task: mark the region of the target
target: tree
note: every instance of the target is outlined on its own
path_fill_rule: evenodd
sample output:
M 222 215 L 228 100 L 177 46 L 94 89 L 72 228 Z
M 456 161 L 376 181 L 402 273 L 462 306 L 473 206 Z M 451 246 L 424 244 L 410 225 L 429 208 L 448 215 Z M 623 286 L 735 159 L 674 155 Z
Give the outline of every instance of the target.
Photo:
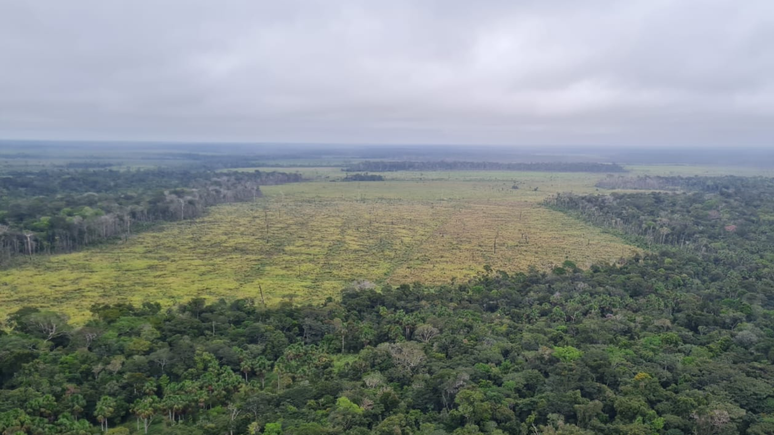
M 241 409 L 234 403 L 229 403 L 227 407 L 229 414 L 229 435 L 233 435 L 234 430 L 237 419 L 241 413 Z
M 169 348 L 162 348 L 150 354 L 149 359 L 157 364 L 160 368 L 163 374 L 166 366 L 166 365 L 170 363 L 173 358 L 173 355 Z
M 281 435 L 282 433 L 282 424 L 278 422 L 274 422 L 276 423 L 266 423 L 265 427 L 264 428 L 263 435 Z
M 342 431 L 347 431 L 359 420 L 363 412 L 363 411 L 359 406 L 352 402 L 346 397 L 341 397 L 337 399 L 335 408 L 331 413 L 328 420 L 336 427 Z
M 341 345 L 340 349 L 342 354 L 345 353 L 345 339 L 348 332 L 346 324 L 339 318 L 336 318 L 331 322 L 337 335 L 339 336 L 341 341 Z
M 244 376 L 245 383 L 246 382 L 248 382 L 248 374 L 251 370 L 252 372 L 253 366 L 252 361 L 251 361 L 247 359 L 243 359 L 240 363 L 240 369 Z
M 26 407 L 29 414 L 47 418 L 51 418 L 55 414 L 56 408 L 56 400 L 51 394 L 46 394 L 31 399 Z
M 102 396 L 97 403 L 95 408 L 94 415 L 98 421 L 101 425 L 101 429 L 103 432 L 108 430 L 108 419 L 112 416 L 115 411 L 116 406 L 116 402 L 114 398 L 107 396 Z
M 402 343 L 391 344 L 387 345 L 387 349 L 392 357 L 395 364 L 399 366 L 408 372 L 412 372 L 423 363 L 426 358 L 424 351 L 421 345 L 415 342 L 400 342 Z
M 581 427 L 588 427 L 591 421 L 601 414 L 604 404 L 598 400 L 594 400 L 586 404 L 574 405 L 578 421 Z
M 258 421 L 260 417 L 268 412 L 272 408 L 271 403 L 273 396 L 263 391 L 255 391 L 249 388 L 240 390 L 239 397 L 242 408 L 246 411 L 252 414 L 254 420 Z
M 22 330 L 42 339 L 47 342 L 69 333 L 70 329 L 68 322 L 68 317 L 64 314 L 46 311 L 34 312 L 27 316 L 23 316 L 17 319 L 17 324 Z
M 396 415 L 392 415 L 386 418 L 375 427 L 372 433 L 379 435 L 389 435 L 411 433 L 411 425 L 404 414 L 400 414 Z
M 422 324 L 417 327 L 415 331 L 414 336 L 424 343 L 428 343 L 431 339 L 435 337 L 440 333 L 439 330 L 431 325 L 426 324 Z
M 158 398 L 155 396 L 149 396 L 137 399 L 131 408 L 131 410 L 143 423 L 144 433 L 147 434 L 150 425 L 157 412 L 158 406 Z
M 126 359 L 123 355 L 118 355 L 111 360 L 110 364 L 109 364 L 104 368 L 107 370 L 111 372 L 112 372 L 114 376 L 118 371 L 120 371 Z
M 710 435 L 729 435 L 738 433 L 737 424 L 746 413 L 744 410 L 732 404 L 726 403 L 719 403 L 701 409 L 691 415 L 696 422 L 698 433 Z
M 74 416 L 76 421 L 80 415 L 84 410 L 87 404 L 85 398 L 80 394 L 71 394 L 66 396 L 65 401 L 67 410 Z
M 487 422 L 491 417 L 491 406 L 485 399 L 484 395 L 481 391 L 473 389 L 465 389 L 456 394 L 455 402 L 458 406 L 458 409 L 461 414 L 465 416 L 466 420 L 469 424 L 474 424 L 478 422 Z
M 553 355 L 559 359 L 563 362 L 571 362 L 575 361 L 579 359 L 583 356 L 583 352 L 572 346 L 568 346 L 562 347 L 558 346 L 553 348 Z
M 255 373 L 261 380 L 261 388 L 265 390 L 265 380 L 266 376 L 272 369 L 270 361 L 264 357 L 260 356 L 251 362 L 251 368 Z

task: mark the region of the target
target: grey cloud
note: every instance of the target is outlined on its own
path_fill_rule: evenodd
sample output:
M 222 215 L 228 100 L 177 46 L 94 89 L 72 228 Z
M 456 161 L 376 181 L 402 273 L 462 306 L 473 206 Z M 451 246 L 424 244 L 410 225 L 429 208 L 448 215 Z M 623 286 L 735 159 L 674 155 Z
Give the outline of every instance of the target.
M 774 4 L 766 0 L 732 1 L 728 0 L 538 1 L 318 1 L 178 0 L 136 1 L 72 0 L 65 2 L 0 2 L 0 136 L 7 138 L 218 140 L 365 143 L 436 143 L 658 145 L 767 145 L 774 131 L 774 25 Z

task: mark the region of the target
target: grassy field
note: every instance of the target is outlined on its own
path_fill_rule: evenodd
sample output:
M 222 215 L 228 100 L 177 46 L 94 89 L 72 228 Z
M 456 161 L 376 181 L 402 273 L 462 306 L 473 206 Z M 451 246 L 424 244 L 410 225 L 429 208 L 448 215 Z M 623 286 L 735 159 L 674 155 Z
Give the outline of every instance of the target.
M 193 297 L 218 298 L 252 297 L 259 301 L 261 288 L 268 305 L 284 300 L 315 302 L 334 295 L 357 279 L 396 285 L 418 281 L 430 284 L 445 283 L 479 274 L 485 264 L 506 271 L 526 270 L 531 264 L 546 270 L 568 259 L 585 268 L 593 262 L 612 262 L 637 250 L 610 235 L 538 204 L 545 196 L 561 191 L 592 192 L 599 175 L 497 172 L 390 173 L 384 182 L 338 182 L 342 172 L 334 168 L 302 168 L 313 182 L 263 187 L 265 197 L 254 203 L 218 206 L 202 219 L 164 225 L 121 243 L 53 257 L 38 257 L 30 264 L 0 272 L 0 317 L 24 305 L 67 311 L 75 321 L 82 322 L 89 318 L 88 307 L 97 302 L 126 302 L 161 301 L 166 305 L 181 302 Z

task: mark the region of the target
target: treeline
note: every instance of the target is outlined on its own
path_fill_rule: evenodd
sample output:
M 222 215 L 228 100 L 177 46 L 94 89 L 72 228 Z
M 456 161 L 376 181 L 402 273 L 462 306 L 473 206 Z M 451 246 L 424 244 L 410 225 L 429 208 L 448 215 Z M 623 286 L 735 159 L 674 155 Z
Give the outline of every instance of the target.
M 608 173 L 627 172 L 627 170 L 618 164 L 610 163 L 578 162 L 556 162 L 514 163 L 492 162 L 457 161 L 365 161 L 352 164 L 344 168 L 345 171 L 358 172 L 431 171 L 535 171 L 558 172 L 581 172 Z
M 581 196 L 568 194 L 560 194 L 548 199 L 546 203 L 561 210 L 574 214 L 598 226 L 606 227 L 633 238 L 647 247 L 662 244 L 689 250 L 708 255 L 714 263 L 726 263 L 743 270 L 766 270 L 774 243 L 774 186 L 771 179 L 755 179 L 729 178 L 723 183 L 714 179 L 704 180 L 690 178 L 686 185 L 702 191 L 682 194 L 660 192 Z
M 297 173 L 250 171 L 252 172 L 216 172 L 200 170 L 161 168 L 160 169 L 116 170 L 71 170 L 13 171 L 0 174 L 0 201 L 11 199 L 23 199 L 35 196 L 48 196 L 66 194 L 77 194 L 89 192 L 104 193 L 154 189 L 161 187 L 168 188 L 186 186 L 190 186 L 225 175 L 238 179 L 248 178 L 263 185 L 280 184 L 301 181 L 301 176 Z
M 139 160 L 147 161 L 151 164 L 158 164 L 158 162 L 163 162 L 163 167 L 168 167 L 177 164 L 183 165 L 187 168 L 197 170 L 213 170 L 243 168 L 252 168 L 260 166 L 259 160 L 265 159 L 267 157 L 251 154 L 233 154 L 223 155 L 204 152 L 166 152 L 140 156 Z
M 88 161 L 75 161 L 73 162 L 69 162 L 63 165 L 66 169 L 106 169 L 115 166 L 120 166 L 123 164 L 120 162 L 110 162 Z
M 774 179 L 761 177 L 719 176 L 714 177 L 696 176 L 691 177 L 675 176 L 643 176 L 631 177 L 610 175 L 600 180 L 595 185 L 600 188 L 611 189 L 656 190 L 675 190 L 696 191 L 713 193 L 726 192 L 733 192 L 749 188 L 758 189 L 765 187 L 769 189 L 774 189 Z
M 0 265 L 9 263 L 15 256 L 67 252 L 98 242 L 130 234 L 138 229 L 155 222 L 189 219 L 201 216 L 206 207 L 224 203 L 253 200 L 261 195 L 259 185 L 276 184 L 301 181 L 301 175 L 278 172 L 220 172 L 160 169 L 133 171 L 100 170 L 13 172 L 0 177 Z
M 384 177 L 382 175 L 374 174 L 369 174 L 355 173 L 353 174 L 349 174 L 340 181 L 350 182 L 369 181 L 384 181 Z

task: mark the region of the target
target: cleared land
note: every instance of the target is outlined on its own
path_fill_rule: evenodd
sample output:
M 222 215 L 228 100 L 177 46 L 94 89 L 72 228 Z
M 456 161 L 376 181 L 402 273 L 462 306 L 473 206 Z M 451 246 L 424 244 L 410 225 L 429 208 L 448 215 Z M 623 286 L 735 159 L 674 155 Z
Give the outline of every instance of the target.
M 166 225 L 121 243 L 67 255 L 35 258 L 31 264 L 0 272 L 0 318 L 22 306 L 34 306 L 67 311 L 77 323 L 89 319 L 88 307 L 95 303 L 159 301 L 167 305 L 194 297 L 217 298 L 252 297 L 259 301 L 261 287 L 268 305 L 284 300 L 312 302 L 336 295 L 340 289 L 358 279 L 395 285 L 417 281 L 430 284 L 444 283 L 481 273 L 484 264 L 506 271 L 526 270 L 531 264 L 545 270 L 568 259 L 585 268 L 594 262 L 610 262 L 633 254 L 636 249 L 597 229 L 541 206 L 538 201 L 557 191 L 593 192 L 598 175 L 515 172 L 388 173 L 386 182 L 330 182 L 344 175 L 337 168 L 304 168 L 315 182 L 263 187 L 266 197 L 256 202 L 216 207 L 203 219 Z

